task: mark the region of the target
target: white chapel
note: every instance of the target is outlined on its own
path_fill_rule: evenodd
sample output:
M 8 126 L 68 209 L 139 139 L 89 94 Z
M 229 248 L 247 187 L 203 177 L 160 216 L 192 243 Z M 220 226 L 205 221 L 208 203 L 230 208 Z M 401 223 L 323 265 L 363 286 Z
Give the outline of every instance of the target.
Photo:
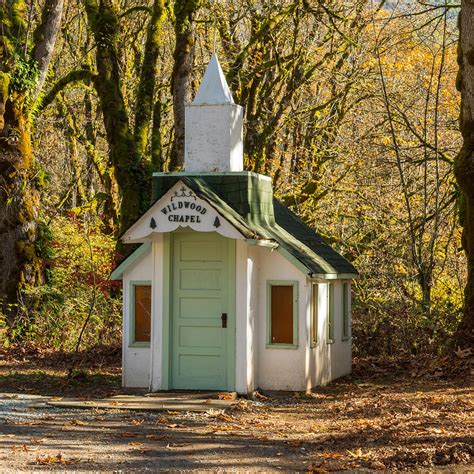
M 217 57 L 213 54 L 194 101 L 185 108 L 185 170 L 177 173 L 154 173 L 152 205 L 124 234 L 122 242 L 141 245 L 113 271 L 112 277 L 123 281 L 123 386 L 140 387 L 152 391 L 181 389 L 196 390 L 225 390 L 249 393 L 256 389 L 304 391 L 351 373 L 351 280 L 358 276 L 354 267 L 273 196 L 271 178 L 243 169 L 243 108 L 234 102 Z

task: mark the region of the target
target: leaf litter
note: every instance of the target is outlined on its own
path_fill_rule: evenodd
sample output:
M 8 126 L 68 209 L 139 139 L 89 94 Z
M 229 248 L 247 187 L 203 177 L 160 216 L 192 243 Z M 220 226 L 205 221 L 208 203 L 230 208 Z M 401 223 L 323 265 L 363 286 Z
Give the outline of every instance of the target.
M 3 446 L 15 451 L 15 456 L 0 454 L 0 467 L 10 470 L 25 468 L 30 464 L 57 466 L 80 463 L 87 468 L 115 469 L 166 468 L 196 468 L 196 463 L 203 462 L 215 469 L 253 465 L 265 470 L 302 470 L 306 472 L 328 472 L 338 470 L 405 470 L 428 469 L 439 466 L 473 466 L 474 392 L 468 370 L 472 354 L 464 350 L 455 355 L 452 364 L 455 377 L 437 376 L 440 370 L 447 374 L 448 362 L 441 358 L 421 358 L 423 363 L 410 360 L 366 360 L 357 362 L 353 376 L 316 390 L 312 394 L 259 392 L 252 398 L 240 398 L 232 408 L 227 410 L 210 409 L 204 412 L 169 411 L 162 413 L 141 413 L 139 418 L 134 412 L 111 413 L 92 408 L 81 412 L 56 409 L 52 412 L 37 411 L 37 416 L 27 421 L 15 423 L 10 417 L 2 436 Z M 69 441 L 68 454 L 38 454 L 38 448 L 54 452 L 55 446 L 61 447 L 60 428 L 67 425 L 64 435 Z M 168 452 L 165 460 L 148 454 Z M 183 447 L 187 454 L 183 458 Z

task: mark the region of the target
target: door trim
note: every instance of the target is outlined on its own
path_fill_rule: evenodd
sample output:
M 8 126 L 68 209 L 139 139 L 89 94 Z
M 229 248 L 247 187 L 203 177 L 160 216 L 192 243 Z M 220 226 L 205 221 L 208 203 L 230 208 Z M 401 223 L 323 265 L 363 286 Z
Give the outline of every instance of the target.
M 173 265 L 172 259 L 173 251 L 173 235 L 176 233 L 199 233 L 188 229 L 182 230 L 163 234 L 163 300 L 162 304 L 163 310 L 163 326 L 162 351 L 161 390 L 167 390 L 171 389 L 172 335 L 172 330 L 171 317 L 173 313 L 172 303 L 173 299 L 172 297 Z M 235 286 L 236 282 L 236 244 L 235 240 L 221 236 L 227 242 L 228 286 L 228 302 L 227 345 L 227 390 L 234 391 L 236 386 L 235 375 L 236 351 L 236 290 Z

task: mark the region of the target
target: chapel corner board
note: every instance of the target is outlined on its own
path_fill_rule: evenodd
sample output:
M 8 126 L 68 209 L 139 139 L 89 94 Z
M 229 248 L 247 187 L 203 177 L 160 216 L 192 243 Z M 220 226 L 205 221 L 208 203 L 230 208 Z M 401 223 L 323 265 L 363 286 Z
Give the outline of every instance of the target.
M 123 280 L 123 386 L 128 387 L 145 387 L 152 391 L 180 389 L 199 390 L 230 390 L 245 394 L 256 389 L 302 391 L 351 373 L 351 280 L 357 276 L 356 268 L 275 198 L 270 177 L 243 170 L 243 109 L 234 102 L 216 55 L 213 54 L 194 101 L 186 106 L 185 149 L 185 170 L 177 173 L 154 173 L 153 178 L 152 205 L 122 236 L 123 243 L 140 244 L 138 248 L 113 271 L 112 278 Z

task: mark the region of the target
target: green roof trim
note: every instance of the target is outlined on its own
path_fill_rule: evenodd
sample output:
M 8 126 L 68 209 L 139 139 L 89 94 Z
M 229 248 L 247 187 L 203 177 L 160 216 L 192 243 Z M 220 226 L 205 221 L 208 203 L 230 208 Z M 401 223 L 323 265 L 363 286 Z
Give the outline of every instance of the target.
M 271 178 L 252 172 L 240 172 L 230 173 L 206 173 L 202 174 L 190 173 L 154 173 L 152 188 L 152 203 L 162 197 L 176 182 L 188 180 L 193 181 L 197 180 L 215 193 L 226 203 L 247 221 L 256 225 L 272 225 L 275 221 L 273 209 L 273 192 Z
M 199 175 L 195 173 L 154 173 L 153 202 L 160 198 L 179 180 L 188 186 L 217 210 L 249 240 L 260 239 L 275 241 L 279 246 L 279 252 L 312 278 L 351 278 L 357 276 L 358 272 L 351 263 L 331 247 L 325 240 L 274 197 L 270 178 L 253 172 L 205 173 Z
M 126 258 L 112 271 L 111 276 L 111 280 L 121 280 L 125 271 L 141 258 L 145 254 L 151 249 L 151 242 L 147 242 L 142 244 L 133 252 Z
M 271 178 L 251 172 L 227 173 L 153 173 L 152 205 L 163 196 L 173 186 L 180 181 L 191 189 L 201 198 L 207 202 L 246 238 L 249 244 L 275 247 L 277 251 L 310 278 L 334 279 L 339 278 L 349 279 L 357 276 L 358 272 L 351 263 L 329 245 L 321 236 L 308 226 L 291 211 L 273 197 Z M 112 279 L 119 279 L 125 270 L 144 254 L 151 244 L 147 242 L 141 246 L 116 268 L 112 274 Z

